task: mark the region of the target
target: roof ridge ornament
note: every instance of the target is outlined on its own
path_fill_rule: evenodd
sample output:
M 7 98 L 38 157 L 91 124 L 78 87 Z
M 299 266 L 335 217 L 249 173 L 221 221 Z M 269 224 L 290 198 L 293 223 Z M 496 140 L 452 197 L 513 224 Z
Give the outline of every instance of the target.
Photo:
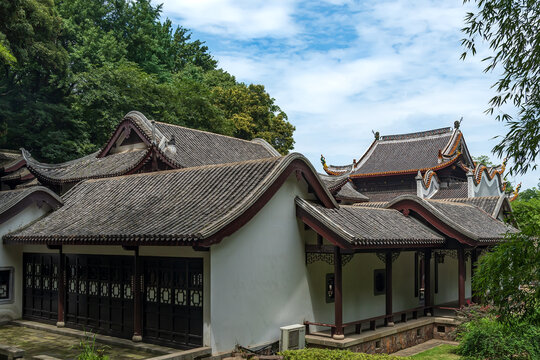
M 322 153 L 320 158 L 321 164 L 322 164 L 324 169 L 328 169 L 326 168 L 328 167 L 324 156 L 323 155 Z
M 516 187 L 513 193 L 511 198 L 510 199 L 511 202 L 517 199 L 519 191 L 521 187 L 522 183 L 520 182 Z
M 380 135 L 379 131 L 376 131 L 376 133 L 373 129 L 372 132 L 374 135 L 375 140 L 379 140 L 380 139 Z
M 459 129 L 460 127 L 461 122 L 463 121 L 463 117 L 462 116 L 458 122 L 458 120 L 454 121 L 454 127 L 455 129 Z

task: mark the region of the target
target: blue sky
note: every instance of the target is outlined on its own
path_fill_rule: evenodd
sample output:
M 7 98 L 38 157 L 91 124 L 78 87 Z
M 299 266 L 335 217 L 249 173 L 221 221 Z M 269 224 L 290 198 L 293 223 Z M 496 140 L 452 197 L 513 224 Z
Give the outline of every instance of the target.
M 501 162 L 490 151 L 497 142 L 493 137 L 505 134 L 505 127 L 484 113 L 489 100 L 494 94 L 490 87 L 498 74 L 485 74 L 480 59 L 488 53 L 484 49 L 474 58 L 461 61 L 460 31 L 467 8 L 460 0 L 391 0 L 364 1 L 330 0 L 323 1 L 283 0 L 160 0 L 164 3 L 163 16 L 191 30 L 194 37 L 206 42 L 220 66 L 243 82 L 263 84 L 295 126 L 295 150 L 306 155 L 321 172 L 319 157 L 324 154 L 328 163 L 339 165 L 350 163 L 361 156 L 373 140 L 372 130 L 385 134 L 412 132 L 449 126 L 456 120 L 464 118 L 461 127 L 472 155 L 488 155 L 496 162 Z M 540 179 L 540 170 L 510 180 L 514 183 L 523 181 L 523 188 L 536 186 Z

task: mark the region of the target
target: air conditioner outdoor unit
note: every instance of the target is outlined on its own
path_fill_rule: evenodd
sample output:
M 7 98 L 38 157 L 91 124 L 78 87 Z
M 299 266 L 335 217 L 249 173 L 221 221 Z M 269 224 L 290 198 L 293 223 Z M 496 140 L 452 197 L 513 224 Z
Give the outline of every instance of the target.
M 296 324 L 294 325 L 285 326 L 280 328 L 281 334 L 279 345 L 280 351 L 302 349 L 305 347 L 305 325 Z

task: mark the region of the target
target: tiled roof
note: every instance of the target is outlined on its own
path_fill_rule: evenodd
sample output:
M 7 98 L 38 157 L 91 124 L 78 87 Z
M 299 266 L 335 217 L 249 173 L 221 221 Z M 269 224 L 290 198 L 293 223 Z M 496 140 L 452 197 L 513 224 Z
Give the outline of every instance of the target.
M 23 149 L 23 155 L 26 161 L 27 168 L 39 179 L 47 182 L 54 183 L 75 182 L 87 179 L 107 177 L 124 174 L 138 165 L 145 157 L 148 153 L 148 150 L 140 150 L 129 152 L 113 154 L 102 158 L 96 157 L 97 152 L 78 159 L 59 164 L 46 164 L 39 162 L 33 158 L 29 152 Z
M 261 140 L 255 141 L 249 141 L 204 131 L 197 130 L 179 126 L 156 122 L 156 128 L 169 140 L 174 136 L 176 144 L 176 154 L 166 154 L 183 167 L 188 167 L 244 161 L 258 159 L 280 156 L 267 142 L 265 147 Z
M 335 198 L 339 200 L 343 200 L 355 202 L 362 202 L 369 201 L 369 198 L 360 193 L 349 180 L 348 175 L 336 176 L 331 176 L 324 174 L 319 174 L 319 176 L 323 183 L 329 191 L 333 194 Z
M 370 199 L 370 201 L 377 202 L 386 202 L 390 201 L 399 196 L 404 195 L 410 194 L 412 195 L 416 195 L 416 189 L 394 189 L 396 190 L 380 191 L 363 191 L 362 193 Z
M 20 162 L 22 159 L 23 161 L 20 151 L 6 150 L 0 150 L 0 173 L 4 171 L 4 169 L 8 169 L 8 168 L 13 166 Z
M 305 211 L 323 224 L 343 239 L 356 247 L 368 246 L 393 245 L 400 247 L 427 244 L 443 244 L 445 239 L 412 217 L 406 217 L 397 210 L 343 205 L 335 209 L 328 209 L 315 203 L 296 197 L 296 205 Z
M 456 183 L 451 183 L 445 188 L 441 188 L 433 195 L 432 199 L 438 199 L 461 198 L 467 198 L 468 194 L 468 186 L 467 182 L 454 182 Z
M 402 201 L 409 200 L 417 203 L 443 222 L 465 236 L 473 240 L 483 242 L 488 242 L 499 241 L 503 239 L 506 232 L 514 232 L 518 230 L 494 218 L 489 214 L 480 208 L 474 205 L 463 203 L 453 202 L 442 200 L 430 200 L 422 199 L 416 196 L 405 195 L 392 200 L 386 207 L 392 207 Z
M 129 244 L 181 244 L 190 245 L 212 236 L 246 212 L 252 205 L 256 203 L 287 169 L 296 164 L 309 167 L 314 179 L 318 181 L 312 166 L 302 155 L 294 153 L 283 157 L 278 157 L 227 164 L 205 166 L 85 181 L 78 184 L 64 195 L 65 205 L 54 213 L 19 232 L 6 237 L 12 242 L 29 243 L 71 243 L 94 244 L 100 243 Z M 326 189 L 319 183 L 329 201 L 333 201 Z
M 515 229 L 494 218 L 488 213 L 476 206 L 468 204 L 451 202 L 440 200 L 426 200 L 432 205 L 454 222 L 458 224 L 470 232 L 476 235 L 479 241 L 501 240 L 508 231 L 512 232 L 516 231 Z
M 382 201 L 376 202 L 368 201 L 370 202 L 366 202 L 354 204 L 354 206 L 360 206 L 378 208 L 386 208 L 388 203 L 387 201 Z
M 440 199 L 441 201 L 445 201 L 457 203 L 463 203 L 477 206 L 492 216 L 497 207 L 501 197 L 497 196 L 490 196 L 488 197 L 479 197 L 469 198 L 465 197 L 457 198 L 450 198 Z
M 367 177 L 400 174 L 415 174 L 419 171 L 436 170 L 447 167 L 462 158 L 468 163 L 472 164 L 472 160 L 462 139 L 462 134 L 458 129 L 443 128 L 432 130 L 407 134 L 382 136 L 374 141 L 359 161 L 349 165 L 339 166 L 323 164 L 326 172 L 331 175 L 339 175 L 348 174 L 352 177 Z M 462 156 L 460 151 L 465 152 Z M 458 147 L 461 142 L 461 148 Z
M 128 152 L 110 153 L 104 152 L 107 147 L 97 152 L 75 160 L 60 164 L 48 164 L 37 162 L 27 151 L 23 150 L 23 155 L 31 172 L 37 177 L 45 182 L 56 184 L 70 182 L 76 182 L 87 179 L 109 177 L 126 174 L 145 161 L 149 161 L 152 139 L 156 141 L 154 148 L 162 158 L 174 168 L 190 167 L 235 162 L 281 156 L 272 146 L 262 139 L 256 139 L 249 141 L 222 135 L 159 122 L 155 122 L 155 127 L 153 131 L 151 122 L 141 113 L 133 111 L 124 116 L 124 121 L 130 121 L 140 132 L 147 143 L 148 148 Z M 174 138 L 176 151 L 170 151 L 167 145 Z M 115 140 L 111 138 L 109 142 Z
M 341 188 L 335 195 L 335 198 L 339 200 L 343 200 L 355 202 L 365 202 L 369 201 L 369 198 L 364 195 L 356 190 L 351 182 L 346 182 Z
M 41 195 L 40 199 L 43 199 L 44 197 L 51 198 L 55 204 L 62 204 L 63 202 L 61 198 L 53 192 L 47 188 L 40 186 L 33 186 L 28 188 L 5 191 L 0 191 L 0 217 L 9 210 L 23 200 L 28 197 L 32 195 Z
M 335 176 L 331 176 L 324 174 L 318 173 L 319 176 L 322 181 L 328 189 L 332 193 L 339 190 L 343 185 L 349 181 L 348 176 L 349 175 Z
M 440 165 L 438 161 L 438 156 L 439 150 L 443 150 L 451 140 L 453 133 L 451 128 L 447 128 L 436 131 L 403 135 L 383 136 L 380 140 L 376 140 L 370 149 L 359 162 L 353 171 L 355 175 L 386 172 L 391 171 L 397 171 L 423 169 L 431 168 Z

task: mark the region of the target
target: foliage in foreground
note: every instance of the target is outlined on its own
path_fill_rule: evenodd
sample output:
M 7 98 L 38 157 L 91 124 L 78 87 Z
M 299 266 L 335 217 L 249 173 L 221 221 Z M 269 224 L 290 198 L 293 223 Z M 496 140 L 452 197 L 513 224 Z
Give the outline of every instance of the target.
M 465 26 L 462 30 L 466 37 L 462 41 L 465 51 L 462 55 L 463 59 L 469 54 L 476 55 L 478 43 L 486 43 L 493 54 L 483 59 L 487 64 L 484 72 L 490 72 L 497 68 L 503 75 L 493 84 L 496 94 L 490 101 L 487 114 L 497 113 L 496 119 L 505 122 L 509 129 L 507 135 L 494 147 L 494 152 L 501 157 L 509 157 L 514 161 L 510 172 L 524 173 L 529 169 L 536 169 L 540 140 L 540 83 L 539 79 L 540 63 L 540 38 L 538 34 L 538 24 L 540 20 L 540 2 L 528 0 L 464 0 L 465 3 L 472 2 L 477 7 L 465 16 Z M 509 103 L 517 108 L 517 117 L 514 118 L 506 112 Z
M 540 198 L 533 197 L 527 200 L 520 200 L 512 202 L 514 223 L 518 225 L 521 232 L 507 235 L 505 241 L 496 246 L 493 251 L 479 258 L 478 268 L 473 279 L 473 288 L 475 292 L 484 302 L 493 304 L 501 322 L 526 322 L 540 327 L 540 246 L 539 242 L 540 228 Z
M 460 327 L 457 338 L 460 343 L 457 352 L 466 359 L 475 360 L 482 360 L 486 359 L 495 360 L 505 360 L 536 359 L 540 359 L 540 327 L 535 326 L 522 322 L 501 322 L 494 316 L 490 316 L 463 323 Z
M 77 357 L 77 360 L 109 360 L 108 356 L 104 354 L 105 349 L 97 346 L 95 340 L 95 336 L 91 338 L 90 337 L 80 340 L 80 341 L 77 347 L 80 351 L 80 353 Z
M 356 353 L 346 350 L 336 350 L 326 349 L 306 348 L 308 349 L 296 350 L 289 350 L 280 354 L 284 356 L 284 360 L 405 360 L 408 358 L 392 356 L 385 354 L 374 354 Z

